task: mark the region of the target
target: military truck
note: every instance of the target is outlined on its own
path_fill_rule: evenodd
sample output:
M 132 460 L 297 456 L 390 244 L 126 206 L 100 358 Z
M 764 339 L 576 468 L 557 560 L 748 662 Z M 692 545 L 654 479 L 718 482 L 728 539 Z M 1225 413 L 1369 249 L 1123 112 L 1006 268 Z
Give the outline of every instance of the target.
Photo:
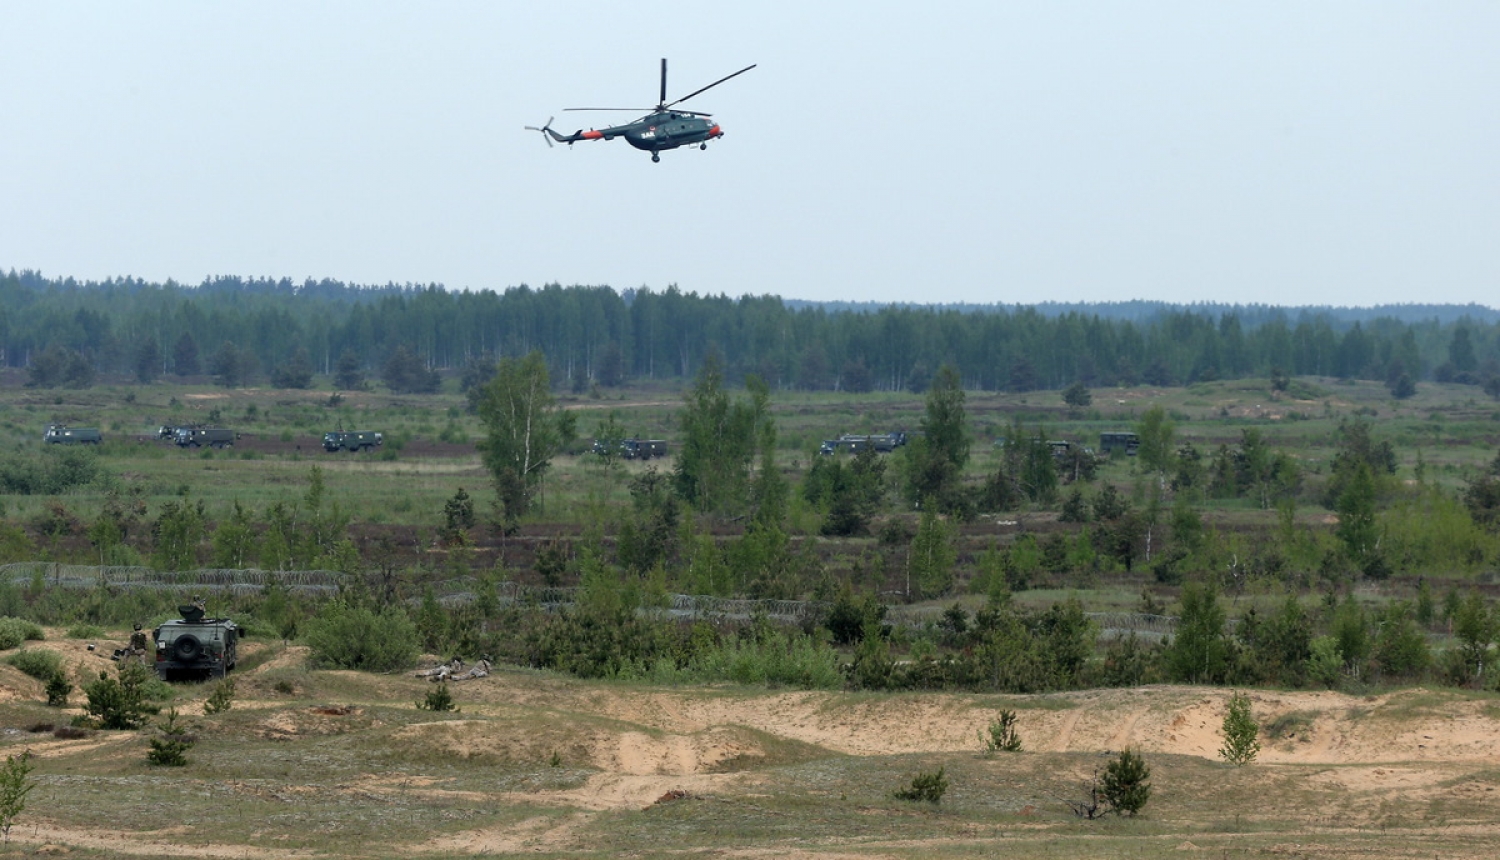
M 342 450 L 353 452 L 367 451 L 375 447 L 383 446 L 383 433 L 368 431 L 331 431 L 326 433 L 323 438 L 323 446 L 326 452 L 334 452 Z
M 668 454 L 667 442 L 663 440 L 650 440 L 626 439 L 621 442 L 621 453 L 624 458 L 632 460 L 637 459 L 644 461 L 657 457 L 664 457 Z
M 98 428 L 72 428 L 60 423 L 53 423 L 48 425 L 44 433 L 44 444 L 99 444 L 102 440 L 102 436 Z
M 1100 450 L 1103 455 L 1107 456 L 1118 450 L 1123 452 L 1128 456 L 1136 456 L 1139 446 L 1139 437 L 1137 433 L 1121 431 L 1108 431 L 1100 433 Z
M 233 620 L 206 617 L 202 606 L 195 604 L 179 605 L 180 619 L 167 621 L 153 631 L 156 644 L 155 670 L 161 680 L 221 678 L 236 666 L 239 629 Z
M 196 448 L 204 445 L 208 445 L 214 448 L 222 448 L 232 446 L 237 438 L 235 432 L 225 428 L 194 426 L 190 427 L 176 427 L 173 431 L 173 441 L 180 447 Z

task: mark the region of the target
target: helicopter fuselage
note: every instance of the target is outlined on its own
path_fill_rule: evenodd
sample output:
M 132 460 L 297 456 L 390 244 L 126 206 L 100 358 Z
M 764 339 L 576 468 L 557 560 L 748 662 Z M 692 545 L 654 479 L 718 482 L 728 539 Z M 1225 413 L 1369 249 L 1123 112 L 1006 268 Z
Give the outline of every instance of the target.
M 553 135 L 558 141 L 571 143 L 578 140 L 607 140 L 622 138 L 634 148 L 645 151 L 658 152 L 705 142 L 723 136 L 722 127 L 710 120 L 692 114 L 666 112 L 652 114 L 630 123 L 601 129 L 582 130 L 566 136 Z

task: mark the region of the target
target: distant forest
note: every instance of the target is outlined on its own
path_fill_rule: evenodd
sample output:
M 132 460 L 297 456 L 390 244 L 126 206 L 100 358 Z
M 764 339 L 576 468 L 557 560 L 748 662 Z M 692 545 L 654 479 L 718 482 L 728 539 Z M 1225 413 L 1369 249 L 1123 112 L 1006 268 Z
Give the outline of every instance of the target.
M 1478 305 L 1399 305 L 1358 309 L 1146 302 L 927 305 L 785 300 L 771 295 L 737 298 L 678 291 L 554 285 L 468 292 L 427 285 L 360 286 L 336 282 L 214 277 L 194 287 L 126 278 L 87 283 L 13 270 L 0 276 L 0 359 L 6 367 L 28 369 L 31 385 L 83 387 L 101 373 L 127 372 L 144 382 L 165 376 L 213 375 L 222 383 L 304 387 L 315 372 L 334 376 L 337 385 L 375 375 L 416 385 L 492 364 L 496 358 L 542 350 L 558 386 L 619 385 L 630 379 L 681 379 L 695 375 L 707 354 L 716 352 L 731 380 L 755 373 L 773 387 L 853 391 L 923 389 L 939 366 L 954 365 L 969 389 L 1021 391 L 1124 384 L 1172 385 L 1231 378 L 1308 375 L 1384 381 L 1397 396 L 1424 379 L 1472 384 L 1500 397 L 1500 312 Z

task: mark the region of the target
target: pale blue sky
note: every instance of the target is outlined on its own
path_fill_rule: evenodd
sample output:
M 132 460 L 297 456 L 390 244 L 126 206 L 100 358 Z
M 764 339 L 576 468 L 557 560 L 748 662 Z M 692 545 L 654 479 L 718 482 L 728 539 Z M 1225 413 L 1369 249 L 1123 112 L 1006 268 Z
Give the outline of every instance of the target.
M 854 300 L 1020 302 L 1130 299 L 1354 305 L 1415 301 L 1500 303 L 1500 3 L 1331 2 L 1177 3 L 619 3 L 15 2 L 0 0 L 5 49 L 0 52 L 0 266 L 89 279 L 121 274 L 194 283 L 213 273 L 495 289 L 552 282 Z M 660 57 L 669 57 L 672 99 L 754 62 L 760 67 L 684 105 L 714 113 L 728 134 L 707 149 L 666 152 L 660 165 L 618 140 L 551 149 L 523 127 L 556 116 L 560 131 L 627 120 L 630 114 L 562 114 L 570 105 L 652 105 Z

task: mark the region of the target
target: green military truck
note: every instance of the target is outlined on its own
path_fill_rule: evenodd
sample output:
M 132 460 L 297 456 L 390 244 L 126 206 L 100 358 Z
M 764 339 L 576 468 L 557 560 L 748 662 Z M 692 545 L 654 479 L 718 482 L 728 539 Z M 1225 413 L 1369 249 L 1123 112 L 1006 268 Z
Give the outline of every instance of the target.
M 336 452 L 342 450 L 352 452 L 368 451 L 372 449 L 383 445 L 383 433 L 368 431 L 331 431 L 326 433 L 323 438 L 323 445 L 326 452 Z
M 198 604 L 185 604 L 178 607 L 181 618 L 165 622 L 153 631 L 156 644 L 156 673 L 161 680 L 220 678 L 236 666 L 239 629 L 232 620 L 205 617 L 205 610 Z
M 44 434 L 44 444 L 101 444 L 102 436 L 98 428 L 73 428 L 61 423 L 48 424 Z

